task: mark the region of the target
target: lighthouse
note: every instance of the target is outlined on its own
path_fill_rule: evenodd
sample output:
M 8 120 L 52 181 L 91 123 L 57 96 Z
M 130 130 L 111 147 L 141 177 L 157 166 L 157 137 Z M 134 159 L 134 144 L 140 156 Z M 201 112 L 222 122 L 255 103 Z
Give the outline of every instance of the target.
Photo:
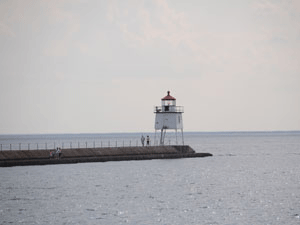
M 175 130 L 176 138 L 176 144 L 178 144 L 177 135 L 177 130 L 181 130 L 182 141 L 182 145 L 184 145 L 183 128 L 182 114 L 184 110 L 183 106 L 176 106 L 176 98 L 170 95 L 170 91 L 168 91 L 166 96 L 161 99 L 161 106 L 155 106 L 154 111 L 155 115 L 155 139 L 156 137 L 156 133 L 158 130 L 161 132 L 160 137 L 160 145 L 164 145 L 165 136 L 168 129 L 171 130 Z

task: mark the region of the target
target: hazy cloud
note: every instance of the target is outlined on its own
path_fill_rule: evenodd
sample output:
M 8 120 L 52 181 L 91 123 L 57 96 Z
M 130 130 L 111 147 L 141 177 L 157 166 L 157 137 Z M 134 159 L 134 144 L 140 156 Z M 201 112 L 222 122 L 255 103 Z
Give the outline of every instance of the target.
M 9 0 L 1 0 L 0 5 L 0 95 L 0 105 L 10 105 L 0 112 L 0 133 L 39 132 L 99 132 L 153 130 L 153 105 L 160 104 L 160 99 L 169 88 L 180 104 L 186 106 L 184 122 L 186 130 L 253 130 L 300 129 L 300 93 L 299 89 L 300 77 L 300 28 L 300 1 L 277 1 L 267 0 L 245 1 L 211 1 L 131 0 L 127 1 L 115 0 L 108 1 L 60 0 L 53 1 Z M 33 124 L 32 129 L 28 129 L 28 124 Z

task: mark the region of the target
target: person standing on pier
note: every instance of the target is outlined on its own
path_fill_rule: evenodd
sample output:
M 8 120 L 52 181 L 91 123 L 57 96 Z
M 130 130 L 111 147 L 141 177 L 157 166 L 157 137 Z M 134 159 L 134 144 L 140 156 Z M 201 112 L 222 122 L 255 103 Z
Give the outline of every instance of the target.
M 61 155 L 61 149 L 57 147 L 56 153 L 55 153 L 58 159 L 60 159 Z
M 150 144 L 150 138 L 151 137 L 147 136 L 147 146 L 151 145 Z
M 145 138 L 142 134 L 141 141 L 143 148 L 144 146 Z

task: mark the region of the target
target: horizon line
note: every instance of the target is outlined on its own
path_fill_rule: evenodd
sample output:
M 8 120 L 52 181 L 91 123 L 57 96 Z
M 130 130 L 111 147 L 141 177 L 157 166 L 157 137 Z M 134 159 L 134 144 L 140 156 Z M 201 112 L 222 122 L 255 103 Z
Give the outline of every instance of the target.
M 16 135 L 78 135 L 105 134 L 105 135 L 112 134 L 137 134 L 152 133 L 156 133 L 152 131 L 134 132 L 123 132 L 119 131 L 121 132 L 110 132 L 104 133 L 106 132 L 92 133 L 88 132 L 84 133 L 40 133 L 12 133 L 0 134 L 0 136 L 3 135 L 3 136 Z M 236 130 L 232 131 L 228 130 L 229 131 L 185 131 L 182 133 L 296 133 L 300 132 L 300 130 L 257 130 L 249 131 L 245 130 L 237 131 Z M 174 130 L 170 130 L 170 132 L 175 132 Z M 180 131 L 181 130 L 177 131 L 180 132 Z

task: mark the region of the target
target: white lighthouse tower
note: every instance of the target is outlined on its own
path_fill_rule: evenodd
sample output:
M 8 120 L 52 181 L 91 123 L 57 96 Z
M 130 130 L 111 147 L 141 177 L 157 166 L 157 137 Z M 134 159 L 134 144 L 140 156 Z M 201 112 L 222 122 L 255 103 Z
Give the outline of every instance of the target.
M 177 130 L 179 129 L 181 130 L 182 140 L 182 145 L 184 145 L 183 131 L 183 127 L 182 114 L 184 111 L 183 106 L 176 106 L 176 99 L 170 95 L 170 91 L 168 91 L 166 96 L 165 97 L 161 99 L 161 106 L 156 106 L 154 110 L 155 115 L 156 113 L 155 122 L 155 139 L 157 130 L 161 131 L 160 141 L 160 145 L 164 145 L 164 141 L 166 132 L 167 129 L 171 129 L 175 130 L 176 136 L 176 144 L 178 144 L 177 139 Z

